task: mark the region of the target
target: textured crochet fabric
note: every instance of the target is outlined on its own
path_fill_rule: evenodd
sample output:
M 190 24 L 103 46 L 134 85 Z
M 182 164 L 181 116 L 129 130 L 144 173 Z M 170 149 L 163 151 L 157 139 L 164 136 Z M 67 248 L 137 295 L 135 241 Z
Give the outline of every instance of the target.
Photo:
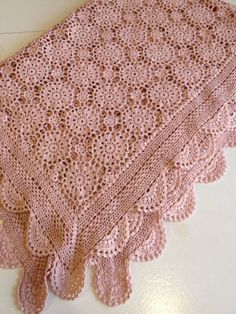
M 17 288 L 17 300 L 24 313 L 39 313 L 44 309 L 48 287 L 59 297 L 67 300 L 76 298 L 83 287 L 85 267 L 90 266 L 94 270 L 93 284 L 99 299 L 111 306 L 125 302 L 131 295 L 130 262 L 152 260 L 160 255 L 166 243 L 164 221 L 180 221 L 190 216 L 195 207 L 194 182 L 211 182 L 223 175 L 225 169 L 224 148 L 236 146 L 236 6 L 219 0 L 93 0 L 85 3 L 66 18 L 11 57 L 0 64 L 0 164 L 1 173 L 0 200 L 1 235 L 0 256 L 1 267 L 20 267 L 24 269 Z

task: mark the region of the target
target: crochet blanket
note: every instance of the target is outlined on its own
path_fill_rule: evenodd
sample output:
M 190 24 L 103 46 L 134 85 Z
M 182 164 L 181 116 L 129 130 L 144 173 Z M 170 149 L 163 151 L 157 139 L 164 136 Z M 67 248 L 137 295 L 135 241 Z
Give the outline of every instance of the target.
M 129 269 L 131 261 L 147 261 L 157 258 L 162 252 L 166 242 L 164 226 L 165 221 L 180 221 L 192 215 L 196 203 L 194 189 L 195 182 L 211 182 L 221 177 L 225 169 L 224 147 L 236 147 L 236 6 L 220 0 L 90 0 L 73 12 L 65 19 L 0 64 L 0 235 L 0 266 L 8 268 L 22 267 L 24 270 L 18 284 L 17 293 L 18 304 L 25 313 L 39 313 L 43 310 L 49 287 L 60 298 L 71 300 L 78 296 L 84 284 L 84 273 L 87 266 L 94 270 L 93 285 L 99 299 L 111 306 L 123 303 L 129 298 L 132 290 Z

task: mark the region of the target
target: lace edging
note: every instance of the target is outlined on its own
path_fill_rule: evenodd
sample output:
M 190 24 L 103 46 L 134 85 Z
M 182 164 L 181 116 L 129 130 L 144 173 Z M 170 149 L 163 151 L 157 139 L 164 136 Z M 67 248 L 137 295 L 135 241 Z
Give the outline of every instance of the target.
M 95 274 L 93 284 L 98 297 L 105 303 L 112 306 L 125 302 L 128 298 L 132 289 L 131 280 L 128 270 L 131 261 L 147 261 L 152 260 L 161 255 L 165 246 L 166 238 L 164 224 L 165 221 L 181 221 L 192 215 L 196 207 L 196 198 L 194 188 L 196 183 L 209 183 L 220 179 L 224 174 L 226 170 L 226 162 L 223 149 L 226 147 L 233 147 L 236 139 L 235 119 L 235 107 L 231 104 L 231 108 L 222 107 L 212 120 L 206 124 L 176 157 L 172 163 L 167 167 L 153 185 L 144 195 L 135 208 L 136 212 L 141 212 L 146 216 L 150 216 L 154 215 L 148 224 L 142 216 L 143 226 L 137 231 L 135 244 L 140 235 L 142 242 L 138 248 L 133 244 L 132 250 L 127 252 L 127 245 L 129 248 L 129 241 L 123 244 L 125 253 L 123 257 L 126 268 L 122 270 L 123 276 L 120 282 L 126 278 L 126 282 L 122 284 L 126 289 L 123 295 L 112 289 L 118 286 L 117 281 L 113 282 L 113 279 L 116 272 L 111 270 L 117 269 L 117 259 L 122 259 L 122 254 L 117 251 L 108 257 L 106 247 L 109 240 L 106 238 L 104 242 L 104 256 L 101 258 L 101 242 L 99 246 L 99 255 L 90 263 L 95 265 Z M 164 182 L 162 176 L 169 177 L 171 183 L 175 183 L 174 189 L 172 185 L 168 185 L 165 190 L 162 185 L 166 186 L 168 180 Z M 143 229 L 145 224 L 150 233 L 147 238 L 144 237 Z M 162 201 L 168 199 L 168 205 L 166 202 L 164 211 Z M 181 154 L 185 156 L 185 159 L 181 158 Z M 103 269 L 107 270 L 107 273 L 103 273 Z M 109 280 L 106 276 L 110 272 Z M 154 227 L 158 224 L 158 228 Z

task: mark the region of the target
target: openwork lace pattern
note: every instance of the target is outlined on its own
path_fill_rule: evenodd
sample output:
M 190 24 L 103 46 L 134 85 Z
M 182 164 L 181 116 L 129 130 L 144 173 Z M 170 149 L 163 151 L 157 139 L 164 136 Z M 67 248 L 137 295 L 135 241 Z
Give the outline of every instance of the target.
M 7 268 L 23 267 L 23 272 L 18 285 L 17 298 L 20 308 L 26 313 L 40 313 L 45 306 L 48 287 L 59 297 L 70 300 L 78 296 L 84 284 L 84 274 L 86 266 L 93 267 L 93 284 L 99 299 L 111 306 L 123 303 L 129 298 L 132 290 L 130 271 L 130 261 L 147 261 L 159 257 L 166 244 L 164 221 L 180 221 L 190 216 L 196 205 L 194 182 L 213 182 L 223 175 L 226 167 L 223 148 L 236 146 L 236 7 L 221 0 L 90 0 L 48 31 L 11 57 L 0 64 L 0 216 L 2 223 L 0 227 L 0 265 Z

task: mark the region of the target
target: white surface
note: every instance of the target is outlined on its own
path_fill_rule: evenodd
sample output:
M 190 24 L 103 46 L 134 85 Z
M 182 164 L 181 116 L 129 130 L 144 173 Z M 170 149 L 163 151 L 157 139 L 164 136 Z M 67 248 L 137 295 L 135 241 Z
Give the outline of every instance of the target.
M 131 267 L 133 287 L 133 292 L 130 299 L 123 305 L 113 308 L 105 306 L 97 300 L 90 287 L 90 272 L 86 272 L 86 284 L 78 299 L 74 301 L 62 301 L 50 293 L 44 314 L 166 314 L 236 314 L 236 192 L 236 149 L 226 148 L 225 153 L 227 164 L 227 170 L 223 178 L 216 182 L 209 184 L 196 184 L 197 206 L 195 213 L 187 220 L 181 223 L 166 223 L 167 235 L 168 242 L 162 256 L 155 261 L 142 263 L 133 263 Z M 67 16 L 71 11 L 85 1 L 71 0 L 20 0 L 0 0 L 0 61 L 9 56 L 60 20 Z M 0 314 L 17 314 L 21 313 L 14 304 L 14 293 L 19 270 L 8 270 L 0 269 Z M 236 0 L 230 2 L 236 4 Z

